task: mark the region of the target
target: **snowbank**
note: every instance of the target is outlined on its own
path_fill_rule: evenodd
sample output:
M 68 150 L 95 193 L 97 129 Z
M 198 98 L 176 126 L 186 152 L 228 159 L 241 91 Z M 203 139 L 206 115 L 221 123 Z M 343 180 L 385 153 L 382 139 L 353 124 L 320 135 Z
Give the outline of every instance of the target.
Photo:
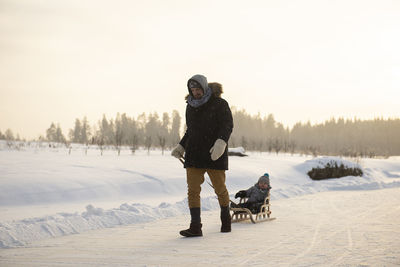
M 243 154 L 245 153 L 245 149 L 242 147 L 238 147 L 234 148 L 228 148 L 228 152 L 238 153 Z
M 171 217 L 188 213 L 187 200 L 173 204 L 163 203 L 156 207 L 152 207 L 148 205 L 136 203 L 130 204 L 124 203 L 118 208 L 107 210 L 90 205 L 86 206 L 86 211 L 81 213 L 59 213 L 55 215 L 42 217 L 25 219 L 16 221 L 0 223 L 0 247 L 5 248 L 20 246 L 24 245 L 31 241 L 46 238 L 81 233 L 90 230 L 113 227 L 123 225 L 149 222 L 158 219 Z M 216 198 L 208 198 L 202 199 L 202 210 L 214 210 L 219 207 Z
M 324 168 L 328 163 L 333 166 L 335 162 L 338 166 L 342 165 L 347 168 L 357 168 L 362 169 L 361 165 L 353 161 L 348 160 L 338 157 L 331 157 L 325 156 L 323 157 L 319 157 L 309 160 L 305 161 L 304 164 L 302 164 L 298 167 L 303 169 L 307 172 L 313 168 Z

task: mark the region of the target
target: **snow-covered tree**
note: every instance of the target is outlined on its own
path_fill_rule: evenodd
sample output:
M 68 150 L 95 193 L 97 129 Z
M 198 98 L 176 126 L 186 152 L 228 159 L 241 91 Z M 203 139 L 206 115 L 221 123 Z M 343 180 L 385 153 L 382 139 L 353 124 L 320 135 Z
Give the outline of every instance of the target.
M 91 135 L 89 123 L 86 116 L 82 119 L 80 130 L 80 134 L 79 139 L 80 143 L 87 144 L 89 143 L 90 137 Z
M 11 129 L 7 129 L 5 133 L 5 140 L 10 141 L 14 141 L 15 139 L 14 135 Z
M 171 127 L 170 134 L 171 145 L 174 146 L 180 141 L 180 136 L 181 120 L 181 116 L 180 116 L 178 111 L 177 110 L 173 110 L 172 115 L 172 123 Z
M 59 124 L 55 125 L 55 123 L 51 123 L 50 127 L 46 130 L 46 139 L 51 142 L 64 143 L 66 142 L 66 138 L 64 136 L 62 132 L 62 130 Z
M 81 143 L 81 140 L 82 128 L 80 120 L 78 119 L 79 118 L 75 119 L 74 129 L 71 129 L 69 133 L 69 137 L 71 142 L 77 143 Z

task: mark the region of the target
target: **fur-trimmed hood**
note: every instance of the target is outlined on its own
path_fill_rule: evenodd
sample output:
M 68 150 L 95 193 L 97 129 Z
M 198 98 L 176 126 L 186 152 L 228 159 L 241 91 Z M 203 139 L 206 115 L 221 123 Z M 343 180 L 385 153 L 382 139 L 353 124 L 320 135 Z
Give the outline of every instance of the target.
M 214 97 L 221 97 L 222 93 L 223 93 L 223 89 L 222 84 L 215 82 L 211 82 L 213 83 L 208 83 L 208 87 L 212 90 Z M 189 94 L 185 96 L 185 100 L 187 100 L 189 96 Z
M 211 82 L 213 83 L 208 83 L 209 89 L 210 87 L 212 91 L 214 96 L 217 97 L 221 97 L 221 95 L 223 92 L 222 84 L 215 82 Z

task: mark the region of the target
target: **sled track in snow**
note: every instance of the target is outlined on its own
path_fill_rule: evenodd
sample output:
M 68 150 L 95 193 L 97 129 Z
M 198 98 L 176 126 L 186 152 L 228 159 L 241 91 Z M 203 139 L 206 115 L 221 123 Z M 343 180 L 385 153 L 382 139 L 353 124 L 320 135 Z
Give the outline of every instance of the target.
M 279 241 L 275 245 L 266 247 L 262 250 L 254 254 L 250 252 L 246 258 L 238 261 L 239 265 L 246 265 L 254 263 L 261 258 L 268 259 L 275 250 L 290 250 L 284 263 L 280 263 L 279 266 L 285 266 L 306 265 L 310 258 L 322 258 L 326 256 L 324 250 L 329 248 L 329 243 L 337 243 L 336 247 L 334 247 L 335 253 L 329 256 L 329 260 L 323 263 L 324 266 L 331 266 L 346 265 L 357 247 L 363 244 L 365 241 L 360 242 L 360 233 L 354 233 L 358 226 L 368 222 L 372 219 L 380 222 L 382 218 L 400 215 L 400 206 L 390 209 L 386 209 L 380 204 L 371 205 L 368 203 L 359 207 L 353 207 L 344 200 L 337 199 L 337 194 L 326 193 L 323 201 L 319 198 L 313 198 L 313 196 L 305 196 L 308 198 L 312 198 L 309 204 L 312 220 L 310 221 L 312 228 L 302 229 L 293 236 Z M 292 242 L 301 244 L 301 250 L 292 255 L 293 248 L 289 247 Z M 386 197 L 387 202 L 399 203 L 399 198 L 391 196 Z M 278 215 L 281 221 L 286 220 L 280 215 Z M 305 240 L 299 243 L 299 236 Z M 362 234 L 365 239 L 367 234 Z M 361 191 L 356 193 L 363 194 Z M 390 267 L 390 260 L 388 265 Z M 379 192 L 374 190 L 373 192 Z

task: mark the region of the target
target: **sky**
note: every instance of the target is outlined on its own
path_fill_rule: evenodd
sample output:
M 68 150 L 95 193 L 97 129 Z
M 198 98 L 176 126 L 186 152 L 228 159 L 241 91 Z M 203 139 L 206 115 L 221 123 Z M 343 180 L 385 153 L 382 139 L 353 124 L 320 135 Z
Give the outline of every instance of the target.
M 264 116 L 273 113 L 276 120 L 289 127 L 300 121 L 315 123 L 338 117 L 368 119 L 379 117 L 389 118 L 400 117 L 400 48 L 400 1 L 379 0 L 345 0 L 262 1 L 210 0 L 198 1 L 182 0 L 160 1 L 48 0 L 0 0 L 0 132 L 9 128 L 22 137 L 33 138 L 43 135 L 52 122 L 59 123 L 66 135 L 76 119 L 86 116 L 93 125 L 105 115 L 113 119 L 118 112 L 135 117 L 142 113 L 179 111 L 182 117 L 186 106 L 184 98 L 187 93 L 186 82 L 193 74 L 203 74 L 212 82 L 220 82 L 224 88 L 223 96 L 231 106 Z

